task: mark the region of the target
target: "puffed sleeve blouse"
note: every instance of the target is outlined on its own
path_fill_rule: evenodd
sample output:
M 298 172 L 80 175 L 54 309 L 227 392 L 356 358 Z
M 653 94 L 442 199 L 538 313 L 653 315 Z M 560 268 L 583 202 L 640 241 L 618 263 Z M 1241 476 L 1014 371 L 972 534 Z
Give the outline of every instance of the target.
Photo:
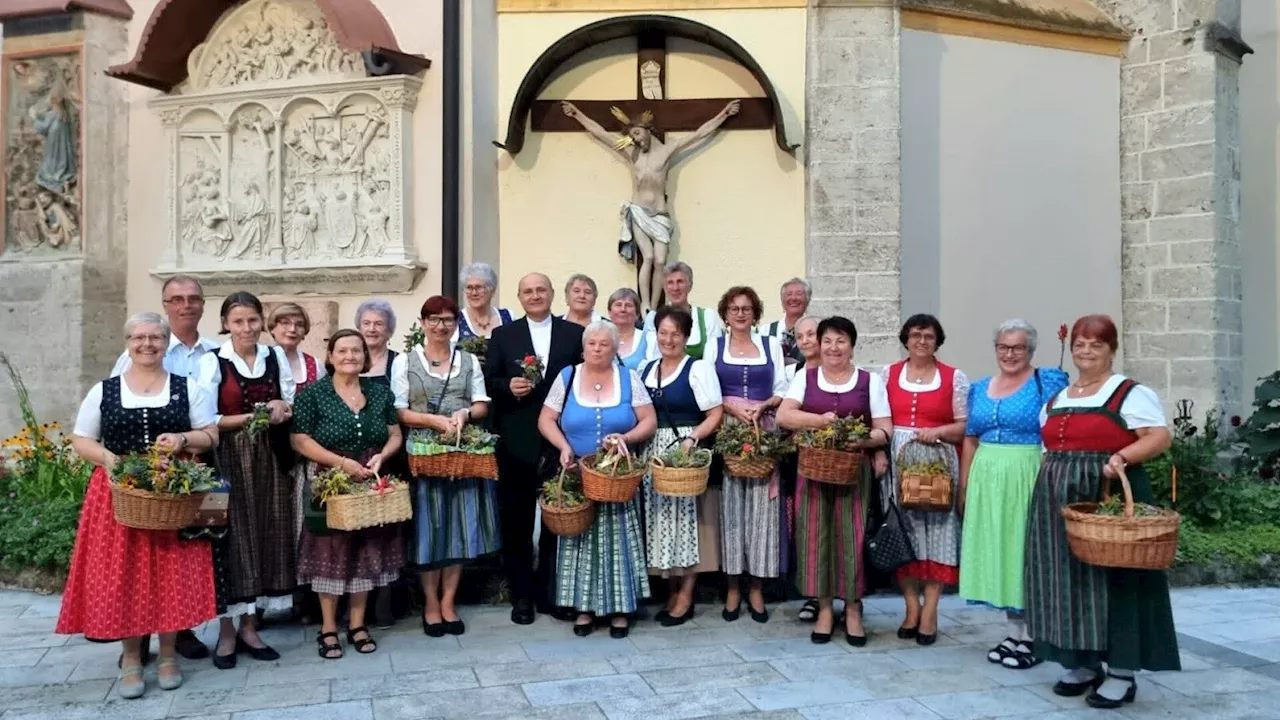
M 1056 368 L 1040 368 L 1016 392 L 1003 398 L 993 399 L 988 394 L 992 377 L 985 377 L 970 386 L 968 398 L 968 415 L 965 435 L 976 437 L 983 443 L 1020 445 L 1040 445 L 1040 412 L 1047 400 L 1069 386 L 1069 379 L 1065 372 Z
M 219 358 L 229 360 L 240 374 L 247 379 L 261 378 L 267 371 L 266 359 L 271 352 L 275 354 L 279 371 L 278 381 L 281 398 L 284 402 L 291 404 L 295 401 L 296 384 L 289 361 L 281 347 L 258 344 L 253 367 L 249 367 L 240 355 L 234 351 L 232 344 L 229 340 L 215 353 L 206 353 L 199 360 L 195 383 L 206 386 L 210 390 L 213 406 L 216 410 L 218 398 L 218 389 L 223 380 Z
M 621 401 L 620 383 L 625 380 L 631 384 L 631 407 L 639 407 L 652 404 L 652 400 L 639 375 L 635 371 L 613 365 L 613 391 L 611 395 L 599 402 L 583 398 L 580 391 L 582 366 L 580 363 L 574 376 L 572 391 L 577 405 L 584 407 L 616 407 Z M 566 399 L 565 373 L 560 373 L 556 378 L 543 405 L 559 413 L 563 411 Z
M 394 396 L 395 407 L 399 409 L 410 409 L 409 398 L 410 388 L 408 376 L 408 353 L 398 353 L 392 363 L 390 374 L 390 386 Z M 482 363 L 475 357 L 471 356 L 471 370 L 468 380 L 470 402 L 490 402 L 485 385 Z M 455 350 L 455 357 L 452 361 L 447 380 L 451 380 L 458 377 L 461 372 L 463 355 L 471 355 L 464 351 Z M 438 379 L 446 380 L 445 376 L 437 372 L 433 372 L 421 346 L 416 346 L 413 351 L 417 356 L 429 375 Z
M 724 404 L 718 379 L 713 365 L 705 360 L 696 360 L 685 356 L 672 374 L 660 379 L 661 363 L 653 363 L 645 369 L 643 380 L 646 388 L 653 390 L 665 387 L 678 378 L 688 363 L 693 363 L 689 370 L 689 384 L 699 409 L 704 412 Z
M 102 419 L 101 408 L 103 392 L 102 382 L 93 386 L 83 401 L 77 414 L 73 431 L 75 435 L 95 440 L 102 439 Z M 189 421 L 193 429 L 216 425 L 217 418 L 213 411 L 217 403 L 210 397 L 211 389 L 194 382 L 187 383 Z M 125 380 L 121 379 L 121 405 L 127 409 L 154 408 L 165 407 L 171 400 L 170 381 L 166 380 L 161 392 L 148 396 L 134 394 Z
M 1129 430 L 1167 426 L 1165 414 L 1158 396 L 1152 389 L 1144 385 L 1139 384 L 1134 386 L 1121 404 L 1120 414 Z M 1075 398 L 1069 397 L 1065 388 L 1059 391 L 1054 401 L 1054 408 L 1066 408 L 1070 407 L 1091 408 L 1105 405 L 1117 388 L 1127 378 L 1119 374 L 1113 374 L 1094 394 L 1087 397 Z M 1039 413 L 1039 424 L 1043 425 L 1047 418 L 1047 409 L 1042 407 Z
M 785 399 L 789 385 L 786 360 L 779 338 L 754 334 L 750 337 L 757 349 L 757 357 L 747 358 L 734 357 L 729 349 L 729 337 L 722 335 L 710 338 L 704 347 L 703 358 L 714 369 L 719 361 L 731 366 L 755 366 L 764 365 L 767 361 L 771 363 L 773 395 Z M 720 337 L 724 337 L 723 352 L 721 348 Z M 764 351 L 768 344 L 768 352 Z
M 837 385 L 828 381 L 821 367 L 817 370 L 818 385 L 821 390 L 832 393 L 846 393 L 854 390 L 862 374 L 868 375 L 870 414 L 873 419 L 892 417 L 887 390 L 883 376 L 879 373 L 857 367 L 847 382 Z M 803 407 L 807 388 L 807 370 L 801 370 L 795 374 L 786 392 L 785 399 L 794 400 Z

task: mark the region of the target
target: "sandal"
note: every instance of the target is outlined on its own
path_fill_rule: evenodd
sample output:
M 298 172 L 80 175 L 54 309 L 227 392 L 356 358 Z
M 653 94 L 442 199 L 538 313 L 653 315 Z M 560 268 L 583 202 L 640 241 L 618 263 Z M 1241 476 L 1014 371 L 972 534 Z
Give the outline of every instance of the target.
M 347 631 L 347 639 L 355 648 L 358 653 L 363 654 L 369 654 L 377 651 L 377 644 L 371 637 L 366 626 L 361 626 L 356 628 L 352 628 Z M 364 633 L 365 637 L 361 639 L 357 639 L 353 636 L 358 633 Z
M 1011 656 L 1016 652 L 1016 648 L 1018 641 L 1011 637 L 1006 637 L 1002 642 L 990 650 L 987 654 L 988 661 L 995 664 L 1003 664 L 1004 659 Z
M 344 654 L 342 647 L 339 641 L 339 635 L 335 632 L 325 632 L 318 634 L 317 642 L 320 646 L 319 651 L 320 658 L 334 660 L 342 658 Z M 332 638 L 332 642 L 326 642 L 328 638 Z
M 1030 646 L 1024 642 L 1018 642 L 1013 653 L 1002 660 L 1001 664 L 1005 667 L 1012 669 L 1025 670 L 1040 664 L 1042 660 L 1034 655 Z
M 816 599 L 809 599 L 801 607 L 797 614 L 798 621 L 806 622 L 816 622 L 818 612 L 819 608 Z

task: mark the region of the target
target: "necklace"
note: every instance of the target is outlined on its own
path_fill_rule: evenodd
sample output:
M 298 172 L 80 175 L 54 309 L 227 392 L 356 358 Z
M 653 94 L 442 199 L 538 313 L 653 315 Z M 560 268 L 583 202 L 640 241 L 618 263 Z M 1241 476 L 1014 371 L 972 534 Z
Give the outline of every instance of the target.
M 492 324 L 493 319 L 491 312 L 485 314 L 485 318 L 483 322 L 477 319 L 473 319 L 472 322 L 475 328 L 483 332 L 488 330 Z
M 601 392 L 602 388 L 603 387 L 601 383 L 595 383 L 592 388 L 597 392 Z
M 1078 382 L 1072 384 L 1071 389 L 1077 393 L 1075 394 L 1080 394 L 1088 388 L 1103 382 L 1103 379 L 1099 379 L 1082 384 Z

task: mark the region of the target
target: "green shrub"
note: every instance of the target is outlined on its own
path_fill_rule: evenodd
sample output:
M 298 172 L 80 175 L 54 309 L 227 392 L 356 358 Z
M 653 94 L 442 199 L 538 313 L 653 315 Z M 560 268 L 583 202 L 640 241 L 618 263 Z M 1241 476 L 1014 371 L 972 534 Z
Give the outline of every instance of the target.
M 1250 417 L 1243 425 L 1240 432 L 1241 438 L 1248 448 L 1249 454 L 1274 476 L 1277 463 L 1280 458 L 1280 370 L 1261 379 L 1255 388 L 1254 409 Z
M 69 567 L 76 534 L 81 505 L 81 500 L 56 499 L 38 503 L 31 503 L 20 500 L 16 491 L 9 489 L 9 483 L 0 481 L 0 491 L 5 492 L 0 498 L 0 567 L 10 570 L 37 568 L 65 573 Z
M 1265 524 L 1229 529 L 1205 530 L 1195 524 L 1184 521 L 1181 527 L 1179 539 L 1178 559 L 1180 563 L 1202 564 L 1225 560 L 1247 565 L 1256 565 L 1263 554 L 1280 555 L 1280 526 Z

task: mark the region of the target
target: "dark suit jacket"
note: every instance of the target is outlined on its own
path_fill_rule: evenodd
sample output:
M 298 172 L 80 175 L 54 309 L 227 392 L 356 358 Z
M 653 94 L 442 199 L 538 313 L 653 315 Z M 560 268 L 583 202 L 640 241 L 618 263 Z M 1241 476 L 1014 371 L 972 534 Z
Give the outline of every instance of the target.
M 537 423 L 542 406 L 553 382 L 562 369 L 582 361 L 582 326 L 553 316 L 549 355 L 543 378 L 529 395 L 517 399 L 510 391 L 510 379 L 524 375 L 520 364 L 524 357 L 535 353 L 526 317 L 493 329 L 487 348 L 484 373 L 492 405 L 491 415 L 495 432 L 500 435 L 499 447 L 515 458 L 534 465 L 550 446 L 538 432 Z

